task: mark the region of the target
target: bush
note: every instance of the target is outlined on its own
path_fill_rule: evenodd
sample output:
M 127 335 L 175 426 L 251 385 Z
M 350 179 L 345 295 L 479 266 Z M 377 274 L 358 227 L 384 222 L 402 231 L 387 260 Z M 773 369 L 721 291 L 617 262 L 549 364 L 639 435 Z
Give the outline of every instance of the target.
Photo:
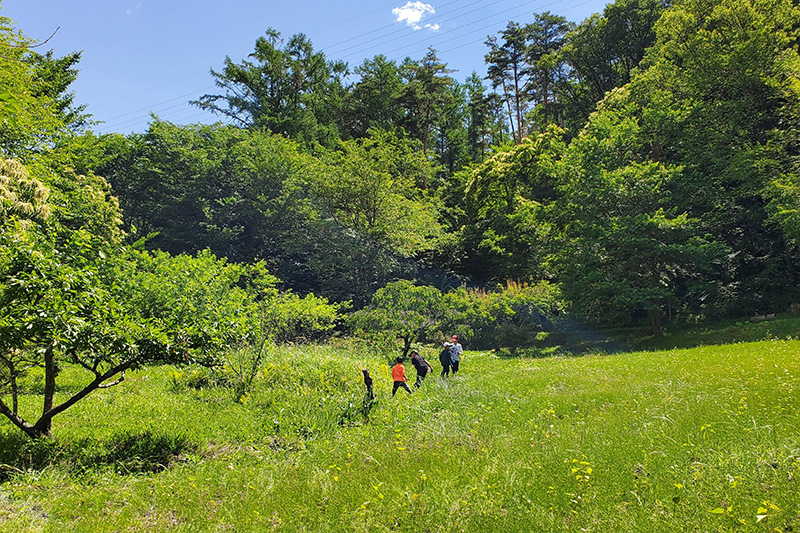
M 534 345 L 542 332 L 549 331 L 552 327 L 552 318 L 564 308 L 557 286 L 546 282 L 530 285 L 523 283 L 508 282 L 505 286 L 500 286 L 498 290 L 493 292 L 480 289 L 470 289 L 462 287 L 445 295 L 446 304 L 451 310 L 443 324 L 443 330 L 454 333 L 475 349 L 489 349 L 501 347 L 514 348 Z

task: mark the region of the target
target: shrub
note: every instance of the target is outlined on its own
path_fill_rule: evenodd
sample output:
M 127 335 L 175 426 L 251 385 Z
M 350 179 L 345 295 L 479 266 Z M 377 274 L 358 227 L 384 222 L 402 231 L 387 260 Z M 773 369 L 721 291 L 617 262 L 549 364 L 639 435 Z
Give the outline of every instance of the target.
M 456 333 L 474 349 L 488 349 L 501 347 L 514 348 L 534 345 L 541 332 L 550 330 L 552 326 L 552 318 L 564 308 L 558 287 L 544 281 L 534 285 L 523 283 L 509 282 L 504 286 L 500 286 L 496 292 L 463 287 L 445 294 L 446 305 L 451 311 L 442 325 L 444 331 Z

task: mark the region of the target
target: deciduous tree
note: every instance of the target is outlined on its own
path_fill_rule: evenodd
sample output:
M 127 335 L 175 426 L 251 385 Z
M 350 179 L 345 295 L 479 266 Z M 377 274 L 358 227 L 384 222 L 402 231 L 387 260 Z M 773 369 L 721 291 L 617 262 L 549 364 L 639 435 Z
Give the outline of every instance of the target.
M 434 287 L 416 285 L 409 281 L 403 280 L 388 284 L 375 292 L 369 306 L 351 315 L 348 322 L 358 335 L 394 344 L 398 340 L 402 342 L 402 356 L 408 355 L 413 343 L 421 341 L 434 331 L 443 317 L 445 307 L 441 292 Z M 385 354 L 391 358 L 391 353 Z

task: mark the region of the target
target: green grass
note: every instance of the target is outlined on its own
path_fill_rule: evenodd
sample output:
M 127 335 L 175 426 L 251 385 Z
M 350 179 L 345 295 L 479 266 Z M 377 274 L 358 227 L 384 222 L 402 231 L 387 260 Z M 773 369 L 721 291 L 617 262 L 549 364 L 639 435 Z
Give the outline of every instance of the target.
M 0 422 L 0 475 L 0 531 L 521 531 L 797 531 L 800 526 L 800 405 L 800 340 L 777 340 L 609 355 L 502 360 L 489 353 L 467 352 L 457 379 L 429 379 L 418 393 L 390 398 L 391 380 L 385 358 L 353 345 L 295 348 L 271 355 L 253 390 L 239 405 L 228 388 L 209 386 L 191 389 L 189 375 L 164 366 L 135 371 L 121 386 L 96 393 L 54 421 L 58 443 L 31 447 L 8 423 Z M 375 379 L 378 400 L 366 422 L 360 412 L 363 398 L 361 367 L 368 367 Z M 64 369 L 76 383 L 81 377 L 75 369 Z

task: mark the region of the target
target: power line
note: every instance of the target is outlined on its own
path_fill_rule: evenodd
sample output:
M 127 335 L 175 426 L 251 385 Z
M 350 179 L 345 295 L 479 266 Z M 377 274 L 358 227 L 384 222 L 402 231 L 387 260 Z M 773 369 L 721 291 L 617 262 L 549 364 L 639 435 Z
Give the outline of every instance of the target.
M 345 24 L 352 22 L 361 18 L 367 15 L 376 13 L 391 8 L 392 6 L 396 6 L 397 2 L 392 2 L 383 6 L 367 12 L 363 12 L 356 16 L 346 20 L 338 22 L 324 28 L 314 31 L 314 33 L 321 33 L 326 31 L 330 29 L 336 28 Z
M 124 113 L 125 114 L 118 115 L 109 119 L 108 122 L 110 122 L 128 115 L 145 111 L 148 111 L 157 106 L 194 95 L 198 93 L 207 91 L 217 87 L 214 85 L 176 97 L 151 105 L 144 108 L 139 109 Z
M 159 106 L 185 98 L 209 91 L 218 85 L 214 85 L 160 102 L 143 108 L 118 115 L 104 122 L 107 128 L 120 128 L 146 119 L 142 117 L 132 117 L 121 122 L 114 122 L 119 119 L 139 113 L 156 111 Z M 466 38 L 496 26 L 500 20 L 487 24 L 477 29 L 459 33 L 447 39 L 442 40 L 443 33 L 432 37 L 429 35 L 385 53 L 387 55 L 395 53 L 423 43 L 427 41 L 439 45 Z M 479 11 L 485 10 L 487 3 L 482 0 L 477 0 L 448 13 L 441 13 L 425 20 L 432 23 L 437 20 L 449 22 Z M 386 35 L 361 42 L 339 50 L 339 54 L 349 50 L 358 49 L 348 55 L 359 54 L 373 47 L 368 44 L 408 30 L 406 25 Z M 327 47 L 326 54 L 328 50 L 365 37 L 396 25 L 394 23 L 339 42 Z M 369 13 L 373 13 L 386 8 L 379 8 L 370 12 L 361 14 L 348 20 L 333 24 L 319 31 L 324 31 L 335 28 L 362 17 Z M 534 4 L 539 0 L 531 0 L 511 8 L 492 14 L 492 18 L 517 10 L 524 6 Z M 569 10 L 592 3 L 597 0 L 587 0 L 562 9 L 558 13 L 563 13 Z M 162 110 L 160 115 L 169 116 L 181 111 L 169 111 L 184 104 L 179 104 Z M 468 46 L 474 43 L 465 43 L 439 52 L 445 53 L 454 51 Z M 469 27 L 486 21 L 486 17 L 459 27 L 459 31 Z M 379 43 L 383 45 L 402 39 L 404 34 Z M 540 7 L 544 9 L 563 2 L 563 0 L 558 0 Z M 477 4 L 482 4 L 481 8 L 468 11 L 462 10 Z M 518 12 L 511 17 L 523 16 L 530 12 L 528 7 L 524 12 Z M 193 118 L 206 115 L 210 112 L 206 111 L 186 118 Z M 455 0 L 445 4 L 441 7 L 457 4 L 459 0 Z M 411 53 L 425 53 L 424 48 Z M 487 5 L 499 4 L 502 0 L 498 0 Z
M 474 34 L 482 31 L 497 24 L 500 21 L 496 21 L 488 25 L 473 31 L 462 34 L 440 42 L 447 42 Z M 438 41 L 435 37 L 431 39 L 427 38 L 419 39 L 416 42 L 407 44 L 386 53 L 391 54 L 408 48 L 426 41 Z M 454 20 L 481 10 L 482 9 L 477 9 L 463 13 L 449 20 Z M 493 17 L 505 14 L 516 9 L 521 6 L 507 9 L 494 14 Z M 483 20 L 477 20 L 460 27 L 462 29 L 485 21 Z M 541 7 L 545 8 L 562 2 L 564 0 L 556 0 L 556 1 Z M 527 5 L 534 4 L 540 0 L 531 0 L 521 5 Z M 385 42 L 384 44 L 398 40 L 398 37 Z M 526 9 L 525 13 L 520 12 L 515 16 L 520 16 L 528 12 Z M 366 49 L 359 50 L 359 52 L 367 51 Z M 591 2 L 595 0 L 588 0 L 586 3 Z
M 357 36 L 333 44 L 327 47 L 327 50 L 334 49 L 338 46 L 380 31 L 396 26 L 397 22 L 395 22 Z M 403 25 L 402 27 L 391 32 L 387 35 L 392 35 L 406 31 L 407 31 L 408 27 Z M 360 46 L 367 43 L 362 43 L 334 52 L 340 54 L 355 47 Z M 463 7 L 468 7 L 477 4 L 481 4 L 488 5 L 484 0 L 477 0 Z M 431 22 L 436 21 L 445 15 L 439 14 L 434 16 L 427 20 Z M 459 0 L 455 0 L 442 5 L 440 8 L 459 3 Z M 501 3 L 502 0 L 497 0 L 488 4 L 491 5 Z M 372 42 L 385 37 L 385 35 L 371 40 L 365 42 Z
M 439 42 L 438 44 L 442 44 L 453 41 L 489 28 L 491 26 L 485 26 L 475 31 L 464 35 L 459 35 Z M 554 14 L 562 14 L 567 11 L 588 4 L 592 3 L 596 0 L 585 0 L 585 1 L 568 7 Z M 467 43 L 462 45 L 447 49 L 448 50 L 441 50 L 442 53 L 451 52 L 463 48 L 472 44 L 473 43 Z M 562 0 L 556 0 L 556 1 L 541 7 L 546 8 L 562 2 Z M 390 54 L 404 49 L 411 45 L 407 45 L 388 52 Z M 412 53 L 422 53 L 426 51 L 426 49 L 421 49 Z M 418 44 L 422 41 L 418 41 Z

